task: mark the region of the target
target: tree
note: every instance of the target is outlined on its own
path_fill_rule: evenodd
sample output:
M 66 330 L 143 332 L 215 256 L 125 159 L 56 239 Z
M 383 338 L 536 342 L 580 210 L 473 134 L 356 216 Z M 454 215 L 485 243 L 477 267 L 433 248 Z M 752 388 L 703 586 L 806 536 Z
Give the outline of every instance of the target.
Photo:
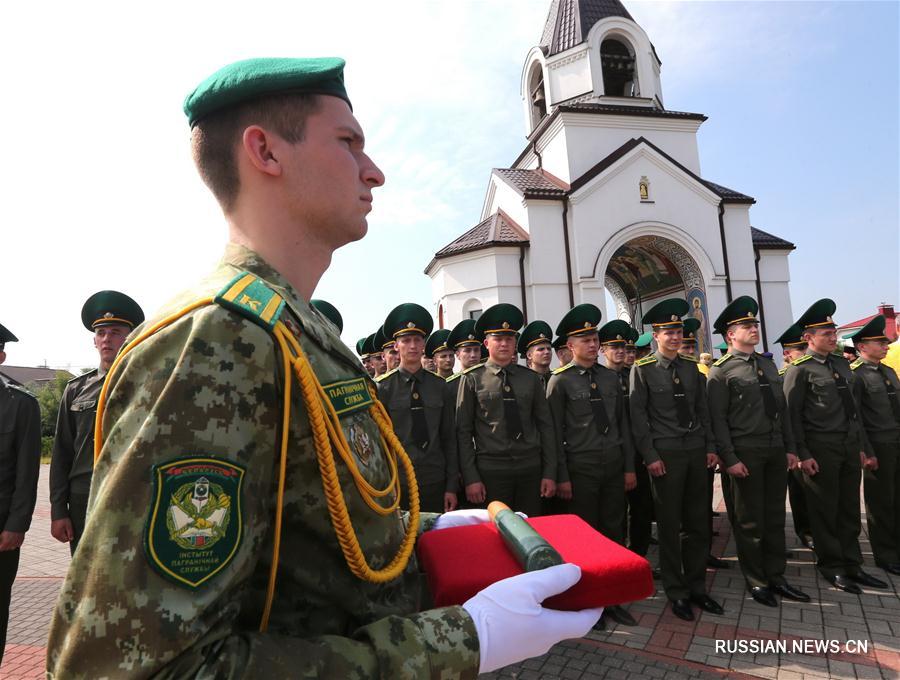
M 37 397 L 41 413 L 41 435 L 42 439 L 41 448 L 42 457 L 49 457 L 52 451 L 60 402 L 67 383 L 70 379 L 68 374 L 60 371 L 56 375 L 54 379 L 43 384 L 31 383 L 25 386 Z

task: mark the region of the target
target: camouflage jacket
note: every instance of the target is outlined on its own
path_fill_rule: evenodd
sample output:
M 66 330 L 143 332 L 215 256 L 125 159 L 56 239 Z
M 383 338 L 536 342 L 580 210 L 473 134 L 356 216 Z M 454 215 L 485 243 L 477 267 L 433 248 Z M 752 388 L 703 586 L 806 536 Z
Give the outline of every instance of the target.
M 470 678 L 476 676 L 480 657 L 474 623 L 460 606 L 417 613 L 417 577 L 414 557 L 401 577 L 380 586 L 357 579 L 349 570 L 336 539 L 325 500 L 310 427 L 296 379 L 291 392 L 291 414 L 278 578 L 267 633 L 258 632 L 272 557 L 283 395 L 280 353 L 269 332 L 247 318 L 216 303 L 199 307 L 139 344 L 112 374 L 102 426 L 103 449 L 94 471 L 86 529 L 59 596 L 48 643 L 48 675 L 56 678 L 147 677 L 179 678 L 198 677 Z M 218 294 L 243 271 L 256 275 L 287 302 L 281 318 L 296 337 L 340 416 L 342 428 L 365 479 L 378 489 L 387 486 L 389 472 L 376 426 L 365 405 L 344 397 L 368 393 L 369 377 L 329 324 L 254 252 L 232 244 L 213 274 L 175 300 L 131 337 L 192 302 Z M 404 535 L 404 518 L 398 513 L 383 518 L 365 505 L 340 458 L 336 466 L 354 528 L 371 568 L 383 568 L 397 551 Z

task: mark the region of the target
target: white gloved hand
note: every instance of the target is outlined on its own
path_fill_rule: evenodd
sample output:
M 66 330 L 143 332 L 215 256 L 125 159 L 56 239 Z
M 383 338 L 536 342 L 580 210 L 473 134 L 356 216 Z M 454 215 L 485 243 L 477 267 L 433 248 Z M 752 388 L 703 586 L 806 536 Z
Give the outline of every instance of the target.
M 486 523 L 491 521 L 488 511 L 484 509 L 462 509 L 441 514 L 435 521 L 432 530 L 436 530 Z M 529 517 L 522 512 L 517 512 L 524 520 Z
M 586 635 L 601 616 L 603 608 L 587 609 L 575 612 L 566 612 L 543 608 L 541 604 L 544 599 L 565 591 L 581 579 L 581 569 L 576 565 L 567 563 L 505 579 L 485 588 L 462 605 L 474 622 L 479 640 L 480 652 L 479 673 L 489 672 L 519 661 L 544 654 L 555 644 L 566 639 L 580 638 Z

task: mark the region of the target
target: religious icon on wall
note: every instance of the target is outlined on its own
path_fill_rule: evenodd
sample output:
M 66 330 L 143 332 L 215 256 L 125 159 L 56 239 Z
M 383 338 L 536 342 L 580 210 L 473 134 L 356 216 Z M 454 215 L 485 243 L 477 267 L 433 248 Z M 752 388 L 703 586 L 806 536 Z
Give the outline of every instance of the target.
M 688 315 L 698 319 L 701 323 L 695 335 L 696 336 L 697 348 L 698 354 L 705 352 L 709 352 L 711 344 L 709 329 L 707 322 L 707 317 L 706 300 L 704 291 L 698 288 L 692 288 L 687 292 L 686 299 L 690 306 L 690 310 Z
M 645 176 L 641 176 L 639 183 L 639 188 L 640 200 L 645 201 L 649 200 L 649 179 Z

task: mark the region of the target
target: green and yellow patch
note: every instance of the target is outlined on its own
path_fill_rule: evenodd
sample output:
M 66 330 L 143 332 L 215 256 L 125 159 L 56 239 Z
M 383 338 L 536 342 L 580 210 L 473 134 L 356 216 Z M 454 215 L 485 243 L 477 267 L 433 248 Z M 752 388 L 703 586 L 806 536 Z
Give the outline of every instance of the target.
M 337 415 L 342 416 L 369 407 L 373 402 L 366 378 L 361 377 L 335 382 L 323 386 L 325 393 L 328 397 Z
M 182 586 L 194 589 L 206 583 L 220 573 L 233 558 L 239 547 L 243 532 L 242 486 L 246 468 L 231 462 L 208 457 L 185 457 L 153 467 L 153 500 L 145 526 L 144 547 L 148 561 L 160 575 Z

